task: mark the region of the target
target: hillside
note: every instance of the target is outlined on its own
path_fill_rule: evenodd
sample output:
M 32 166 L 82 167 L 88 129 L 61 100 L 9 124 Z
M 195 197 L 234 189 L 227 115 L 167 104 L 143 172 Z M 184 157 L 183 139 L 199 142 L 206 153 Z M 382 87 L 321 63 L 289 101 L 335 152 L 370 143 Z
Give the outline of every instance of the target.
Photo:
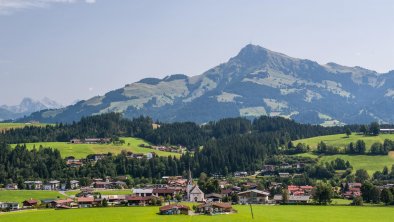
M 76 158 L 86 158 L 87 155 L 92 154 L 104 154 L 108 153 L 119 154 L 124 150 L 129 151 L 135 153 L 144 153 L 154 152 L 160 156 L 175 156 L 179 157 L 181 155 L 177 153 L 166 152 L 144 148 L 139 147 L 140 144 L 150 144 L 142 139 L 134 138 L 120 138 L 125 140 L 125 144 L 121 145 L 107 144 L 72 144 L 65 142 L 49 142 L 27 143 L 26 145 L 28 149 L 33 149 L 34 146 L 37 150 L 40 146 L 47 147 L 59 150 L 62 157 L 74 156 Z
M 119 112 L 130 118 L 142 115 L 147 115 L 164 122 L 187 121 L 202 123 L 223 118 L 240 116 L 253 117 L 264 115 L 291 118 L 299 122 L 328 125 L 340 125 L 344 123 L 368 123 L 372 121 L 392 123 L 394 118 L 389 111 L 394 108 L 394 72 L 384 73 L 379 73 L 359 67 L 348 67 L 332 63 L 322 65 L 310 60 L 293 58 L 255 45 L 247 45 L 234 57 L 227 62 L 219 65 L 198 76 L 189 77 L 182 74 L 170 75 L 163 79 L 147 78 L 110 92 L 102 96 L 98 96 L 61 109 L 48 110 L 34 113 L 30 116 L 19 120 L 24 121 L 36 120 L 42 122 L 69 122 L 79 120 L 82 116 L 86 116 L 109 112 Z
M 312 149 L 316 149 L 317 145 L 322 141 L 328 145 L 338 147 L 343 149 L 347 147 L 351 142 L 355 143 L 358 140 L 362 140 L 365 142 L 367 150 L 369 150 L 369 149 L 373 143 L 378 142 L 383 143 L 385 139 L 387 139 L 394 140 L 394 134 L 381 134 L 377 136 L 366 136 L 354 133 L 348 137 L 344 134 L 338 134 L 322 136 L 315 137 L 304 139 L 293 141 L 294 144 L 303 143 L 310 146 Z

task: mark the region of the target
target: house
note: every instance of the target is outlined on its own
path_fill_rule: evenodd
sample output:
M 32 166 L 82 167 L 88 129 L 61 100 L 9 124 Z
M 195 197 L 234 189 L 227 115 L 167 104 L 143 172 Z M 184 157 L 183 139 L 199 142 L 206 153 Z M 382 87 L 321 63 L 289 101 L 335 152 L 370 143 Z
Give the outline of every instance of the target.
M 92 207 L 95 201 L 93 197 L 79 197 L 81 198 L 77 198 L 78 207 L 81 208 L 88 208 Z
M 275 171 L 275 167 L 276 169 L 275 165 L 264 165 L 262 171 L 263 172 L 271 172 Z
M 234 175 L 236 177 L 244 177 L 248 176 L 248 173 L 244 171 L 240 172 L 235 172 Z
M 165 197 L 169 195 L 169 196 L 174 197 L 175 193 L 176 193 L 175 189 L 161 188 L 156 188 L 158 189 L 153 189 L 152 192 L 153 195 L 159 197 Z
M 311 196 L 307 195 L 300 195 L 298 196 L 290 195 L 288 200 L 287 203 L 292 204 L 306 204 L 310 202 Z M 282 203 L 283 197 L 282 195 L 275 195 L 274 198 L 274 202 L 278 204 Z
M 39 190 L 43 189 L 43 185 L 42 181 L 25 181 L 24 183 L 27 189 L 32 190 Z
M 18 185 L 15 183 L 10 183 L 12 184 L 7 184 L 5 187 L 6 190 L 18 190 Z
M 210 214 L 208 215 L 216 214 L 229 213 L 234 212 L 234 211 L 231 204 L 229 203 L 224 203 L 210 202 L 212 203 L 208 203 L 202 204 L 196 207 L 196 213 L 205 214 Z
M 60 181 L 56 180 L 51 180 L 53 181 L 49 181 L 48 184 L 50 189 L 48 190 L 56 190 L 60 189 Z
M 72 189 L 78 189 L 79 187 L 79 181 L 75 180 L 71 180 L 70 183 L 71 190 Z
M 68 198 L 69 199 L 63 199 L 53 200 L 51 203 L 52 207 L 57 208 L 71 207 L 74 201 L 72 199 Z
M 225 190 L 221 190 L 221 195 L 224 197 L 228 197 L 232 195 L 233 191 L 232 189 L 223 189 Z
M 69 141 L 71 142 L 69 143 L 74 144 L 80 144 L 83 142 L 79 139 L 73 139 Z
M 0 210 L 7 211 L 11 211 L 18 210 L 19 208 L 19 204 L 16 202 L 0 202 Z
M 66 161 L 66 165 L 69 167 L 73 168 L 77 168 L 83 166 L 83 164 L 82 160 L 78 159 L 69 159 Z
M 213 193 L 211 194 L 209 194 L 205 195 L 205 198 L 207 202 L 221 202 L 223 197 L 221 194 Z
M 41 206 L 43 206 L 47 208 L 52 208 L 53 206 L 54 208 L 53 203 L 56 199 L 42 199 L 41 202 Z
M 192 187 L 188 193 L 189 195 L 188 201 L 193 202 L 203 202 L 205 201 L 204 194 L 200 189 L 198 186 L 199 185 L 194 185 L 196 186 Z
M 189 213 L 190 208 L 189 207 L 185 205 L 175 204 L 171 204 L 159 208 L 160 214 L 163 215 L 176 215 L 183 214 L 188 215 Z
M 156 200 L 159 198 L 152 196 L 144 196 L 146 197 L 138 196 L 133 196 L 129 195 L 131 196 L 126 196 L 126 201 L 128 206 L 140 206 L 153 205 L 155 199 Z
M 127 188 L 127 184 L 125 182 L 121 181 L 114 181 L 116 182 L 112 182 L 112 186 L 118 189 L 122 189 Z
M 124 195 L 109 195 L 105 197 L 104 198 L 108 200 L 108 204 L 112 206 L 120 205 L 121 204 L 126 202 L 126 196 Z
M 133 189 L 132 192 L 134 195 L 139 196 L 145 197 L 146 196 L 152 196 L 153 194 L 153 189 Z
M 278 173 L 279 177 L 282 178 L 289 178 L 290 176 L 290 174 L 286 172 L 282 173 Z
M 99 182 L 94 182 L 93 185 L 94 188 L 101 189 L 111 189 L 112 187 L 112 183 L 108 182 L 101 182 L 97 181 Z
M 38 201 L 33 199 L 29 199 L 31 200 L 26 200 L 22 202 L 23 206 L 23 208 L 33 208 L 38 206 Z
M 255 189 L 254 190 L 250 190 L 238 193 L 239 199 L 239 203 L 244 204 L 263 204 L 268 202 L 269 193 Z

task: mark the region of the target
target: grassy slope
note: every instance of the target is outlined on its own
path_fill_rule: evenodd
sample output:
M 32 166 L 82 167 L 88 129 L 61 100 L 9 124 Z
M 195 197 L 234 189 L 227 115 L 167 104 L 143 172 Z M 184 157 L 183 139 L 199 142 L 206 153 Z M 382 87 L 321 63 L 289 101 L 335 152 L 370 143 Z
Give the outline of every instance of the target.
M 44 127 L 49 124 L 40 123 L 36 124 L 14 123 L 0 123 L 0 132 L 11 129 L 20 128 L 22 128 L 26 126 L 37 126 Z
M 3 202 L 8 201 L 18 202 L 20 203 L 24 201 L 25 200 L 30 199 L 32 198 L 37 200 L 46 199 L 55 199 L 59 197 L 61 198 L 65 198 L 65 196 L 64 196 L 58 192 L 54 191 L 44 191 L 24 190 L 19 190 L 15 191 L 7 190 L 0 190 L 0 202 L 3 201 Z
M 47 221 L 67 222 L 71 221 L 76 222 L 91 222 L 102 221 L 113 222 L 128 221 L 151 222 L 159 221 L 166 222 L 188 221 L 191 222 L 211 222 L 216 221 L 237 222 L 241 221 L 246 222 L 250 221 L 273 222 L 291 221 L 294 222 L 346 222 L 354 221 L 373 222 L 377 221 L 384 222 L 392 221 L 392 213 L 394 208 L 390 207 L 357 207 L 337 206 L 333 207 L 317 206 L 253 206 L 255 219 L 252 221 L 249 206 L 235 206 L 239 213 L 230 215 L 206 216 L 165 216 L 157 215 L 158 207 L 138 207 L 116 208 L 97 208 L 69 210 L 45 210 L 21 212 L 9 213 L 1 215 L 0 216 L 2 222 Z
M 153 151 L 160 156 L 180 156 L 179 154 L 159 151 L 146 148 L 142 148 L 137 145 L 144 144 L 150 144 L 142 139 L 132 138 L 121 138 L 125 140 L 125 145 L 101 144 L 72 144 L 64 142 L 48 142 L 30 143 L 26 144 L 29 149 L 31 149 L 35 146 L 37 149 L 41 145 L 44 147 L 49 147 L 60 150 L 62 157 L 73 156 L 77 158 L 83 158 L 90 154 L 98 154 L 111 152 L 112 153 L 117 154 L 124 150 L 130 151 L 134 153 L 147 153 Z
M 304 143 L 308 145 L 313 149 L 316 149 L 318 143 L 322 141 L 326 143 L 328 145 L 336 146 L 337 147 L 344 148 L 351 142 L 355 142 L 358 140 L 363 140 L 366 144 L 367 149 L 369 149 L 371 145 L 375 142 L 379 142 L 383 143 L 385 139 L 389 139 L 394 140 L 394 134 L 381 134 L 378 136 L 365 136 L 353 133 L 353 134 L 348 137 L 344 134 L 339 134 L 324 136 L 310 138 L 293 141 L 295 145 L 299 143 Z
M 319 157 L 319 161 L 324 162 L 331 161 L 337 158 L 340 158 L 349 161 L 355 170 L 360 169 L 366 169 L 371 176 L 375 171 L 381 171 L 386 165 L 390 169 L 394 162 L 394 152 L 392 152 L 388 155 L 381 156 L 361 155 L 327 155 Z M 294 144 L 303 143 L 309 145 L 312 149 L 316 149 L 317 144 L 321 141 L 324 141 L 326 144 L 342 148 L 344 148 L 351 142 L 355 142 L 358 140 L 363 140 L 366 144 L 368 151 L 373 142 L 379 142 L 383 143 L 384 139 L 389 139 L 394 140 L 394 134 L 382 134 L 378 136 L 366 136 L 355 134 L 353 134 L 349 137 L 343 134 L 337 134 L 335 135 L 323 136 L 293 141 Z M 304 154 L 300 155 L 314 158 L 318 158 L 318 156 L 311 153 Z

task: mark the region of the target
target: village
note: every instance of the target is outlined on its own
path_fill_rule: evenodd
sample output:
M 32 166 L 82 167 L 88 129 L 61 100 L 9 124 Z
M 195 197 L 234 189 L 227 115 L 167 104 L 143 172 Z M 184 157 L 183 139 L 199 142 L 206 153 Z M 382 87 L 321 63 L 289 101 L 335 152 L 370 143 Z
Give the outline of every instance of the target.
M 141 186 L 130 188 L 126 182 L 127 176 L 121 176 L 117 178 L 106 177 L 93 179 L 89 186 L 81 186 L 80 181 L 76 180 L 65 181 L 53 180 L 45 182 L 41 181 L 24 181 L 24 189 L 29 190 L 47 190 L 63 192 L 68 190 L 79 191 L 76 195 L 63 198 L 38 200 L 34 199 L 29 199 L 25 200 L 21 203 L 13 202 L 0 202 L 0 209 L 3 211 L 13 211 L 45 208 L 66 209 L 100 207 L 151 206 L 158 206 L 160 214 L 166 215 L 179 214 L 227 214 L 236 212 L 232 206 L 236 204 L 267 204 L 271 205 L 280 204 L 291 204 L 302 205 L 313 204 L 314 186 L 307 185 L 301 186 L 270 181 L 264 188 L 246 172 L 236 172 L 230 180 L 216 175 L 215 183 L 217 182 L 219 190 L 215 193 L 204 193 L 200 188 L 197 181 L 192 178 L 190 170 L 187 178 L 180 176 L 163 176 L 161 184 L 148 184 Z M 361 183 L 345 183 L 338 187 L 333 187 L 333 193 L 339 198 L 347 199 L 351 200 L 361 196 Z M 116 192 L 116 190 L 130 190 L 130 194 L 124 195 L 101 195 L 101 192 L 109 190 Z M 7 184 L 3 189 L 10 190 L 19 190 L 18 184 Z M 262 173 L 270 171 L 279 166 L 266 165 L 262 171 L 256 173 Z M 279 175 L 276 176 L 280 179 L 288 179 Z M 394 187 L 394 185 L 385 185 L 387 186 Z

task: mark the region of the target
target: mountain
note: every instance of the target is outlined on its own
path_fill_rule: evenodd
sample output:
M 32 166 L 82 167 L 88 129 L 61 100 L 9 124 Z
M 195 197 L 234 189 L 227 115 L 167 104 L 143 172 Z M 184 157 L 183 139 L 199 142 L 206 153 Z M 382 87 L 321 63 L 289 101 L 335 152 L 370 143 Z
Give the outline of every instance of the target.
M 43 110 L 54 109 L 58 109 L 62 107 L 62 105 L 58 104 L 58 103 L 46 97 L 41 100 L 40 101 L 31 99 L 32 98 L 24 98 L 19 105 L 11 106 L 4 105 L 0 106 L 0 120 L 11 120 L 19 118 L 30 115 L 32 113 Z
M 200 75 L 191 77 L 181 74 L 168 76 L 163 79 L 147 78 L 135 83 L 129 84 L 122 88 L 109 92 L 103 96 L 98 96 L 64 108 L 37 112 L 21 121 L 34 120 L 45 122 L 68 122 L 77 120 L 84 116 L 110 112 L 120 112 L 130 118 L 142 115 L 148 115 L 161 121 L 194 121 L 200 123 L 227 117 L 242 116 L 253 117 L 262 115 L 281 116 L 305 123 L 332 125 L 347 123 L 368 123 L 372 121 L 378 121 L 384 123 L 394 123 L 394 116 L 391 112 L 394 108 L 394 71 L 387 73 L 380 73 L 359 67 L 348 67 L 333 63 L 322 65 L 310 60 L 294 58 L 251 44 L 245 47 L 234 57 L 227 62 L 219 65 Z

